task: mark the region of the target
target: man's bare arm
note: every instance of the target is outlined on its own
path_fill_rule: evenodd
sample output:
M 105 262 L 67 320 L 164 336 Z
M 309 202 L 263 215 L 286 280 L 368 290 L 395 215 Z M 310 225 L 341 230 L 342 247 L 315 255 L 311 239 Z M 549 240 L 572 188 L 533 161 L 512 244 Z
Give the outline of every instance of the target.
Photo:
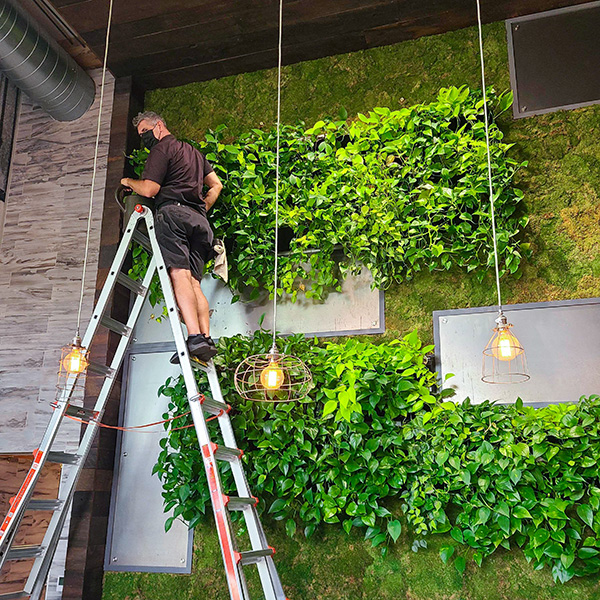
M 129 178 L 123 178 L 121 181 L 121 185 L 131 188 L 136 194 L 149 198 L 156 196 L 162 187 L 159 184 L 151 180 L 145 179 L 138 180 Z
M 210 210 L 216 201 L 223 187 L 221 182 L 217 175 L 213 171 L 205 176 L 204 182 L 209 188 L 204 199 L 206 206 L 207 211 Z

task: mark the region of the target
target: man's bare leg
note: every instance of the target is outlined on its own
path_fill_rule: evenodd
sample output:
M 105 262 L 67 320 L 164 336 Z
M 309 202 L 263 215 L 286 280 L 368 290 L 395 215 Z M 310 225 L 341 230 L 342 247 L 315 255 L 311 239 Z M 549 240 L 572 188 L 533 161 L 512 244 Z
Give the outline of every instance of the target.
M 201 289 L 200 283 L 196 278 L 192 277 L 192 284 L 196 299 L 196 304 L 198 320 L 200 331 L 208 337 L 210 334 L 210 317 L 209 304 Z
M 178 268 L 171 268 L 169 273 L 173 287 L 176 300 L 184 322 L 190 336 L 203 333 L 199 319 L 199 312 L 197 296 L 193 282 L 196 281 L 192 276 L 190 270 Z M 208 316 L 208 304 L 205 297 L 206 307 L 206 312 Z

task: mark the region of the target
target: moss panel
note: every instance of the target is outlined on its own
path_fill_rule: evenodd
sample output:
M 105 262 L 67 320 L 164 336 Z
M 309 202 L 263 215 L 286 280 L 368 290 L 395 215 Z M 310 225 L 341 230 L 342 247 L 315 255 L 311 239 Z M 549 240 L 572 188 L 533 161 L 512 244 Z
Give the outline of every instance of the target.
M 282 75 L 282 121 L 290 124 L 301 120 L 311 124 L 324 116 L 337 116 L 343 106 L 351 117 L 359 112 L 366 112 L 378 105 L 397 107 L 433 100 L 440 87 L 465 84 L 480 88 L 480 77 L 476 29 L 470 28 L 441 35 L 422 38 L 404 43 L 310 61 L 284 67 Z M 179 136 L 201 139 L 209 128 L 225 123 L 232 138 L 254 127 L 270 127 L 276 120 L 276 70 L 272 69 L 151 92 L 146 95 L 146 108 L 160 112 Z M 504 24 L 485 26 L 485 49 L 489 83 L 503 89 L 509 88 Z
M 595 106 L 513 121 L 509 114 L 499 121 L 515 159 L 530 162 L 518 175 L 517 184 L 525 193 L 523 211 L 531 218 L 523 239 L 531 245 L 533 253 L 516 275 L 502 279 L 504 303 L 528 302 L 600 296 L 600 217 L 598 195 L 600 180 L 600 152 L 597 136 L 600 124 L 600 107 Z M 410 552 L 411 539 L 404 536 L 385 558 L 367 542 L 332 527 L 321 530 L 311 539 L 285 537 L 280 524 L 268 523 L 268 537 L 278 549 L 277 566 L 290 598 L 297 600 L 343 600 L 595 600 L 600 597 L 598 578 L 576 579 L 565 585 L 554 584 L 548 570 L 534 571 L 518 550 L 497 552 L 479 568 L 470 560 L 463 576 L 439 560 L 439 546 L 450 541 L 442 536 L 429 540 L 429 549 Z M 313 122 L 325 116 L 336 116 L 343 106 L 351 117 L 379 105 L 394 107 L 432 101 L 440 87 L 465 84 L 480 87 L 475 28 L 345 55 L 340 55 L 285 67 L 283 75 L 283 122 Z M 252 127 L 271 127 L 275 118 L 275 70 L 269 70 L 148 93 L 146 107 L 163 113 L 176 135 L 201 139 L 206 130 L 225 122 L 232 138 Z M 431 312 L 436 310 L 495 304 L 495 287 L 492 273 L 482 283 L 458 270 L 447 272 L 421 272 L 411 281 L 391 287 L 386 294 L 386 337 L 394 337 L 416 327 L 425 341 L 432 341 Z M 104 600 L 202 600 L 228 597 L 219 550 L 212 526 L 208 523 L 197 528 L 194 573 L 190 576 L 106 573 Z M 487 81 L 501 91 L 509 87 L 507 55 L 504 23 L 484 27 Z
M 600 107 L 595 106 L 572 111 L 564 111 L 515 121 L 507 114 L 500 121 L 515 158 L 530 163 L 517 175 L 517 184 L 525 191 L 524 211 L 531 219 L 523 239 L 532 245 L 533 254 L 517 275 L 503 279 L 503 302 L 510 303 L 565 299 L 600 295 L 600 216 L 597 192 L 600 182 L 600 157 L 596 132 L 600 123 Z M 335 56 L 284 67 L 283 77 L 283 122 L 303 121 L 311 123 L 325 116 L 336 116 L 343 107 L 350 116 L 367 111 L 377 105 L 404 106 L 433 100 L 440 87 L 465 84 L 476 87 L 480 85 L 476 29 L 468 29 L 354 53 Z M 275 70 L 268 70 L 148 93 L 147 107 L 163 113 L 177 134 L 200 139 L 208 128 L 225 122 L 232 137 L 252 127 L 270 127 L 275 119 Z M 413 280 L 390 288 L 386 295 L 388 338 L 417 327 L 424 339 L 431 339 L 431 312 L 435 310 L 495 304 L 493 277 L 480 284 L 464 272 L 422 273 Z M 507 52 L 504 23 L 495 23 L 484 28 L 487 81 L 501 90 L 509 88 Z

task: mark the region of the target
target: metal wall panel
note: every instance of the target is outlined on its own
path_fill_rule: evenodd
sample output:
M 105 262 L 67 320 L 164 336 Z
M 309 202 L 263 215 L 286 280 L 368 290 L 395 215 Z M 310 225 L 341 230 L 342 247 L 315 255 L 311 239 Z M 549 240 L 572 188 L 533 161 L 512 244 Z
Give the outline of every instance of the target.
M 117 452 L 118 463 L 115 469 L 105 566 L 105 570 L 191 573 L 192 545 L 192 532 L 181 520 L 176 520 L 169 532 L 164 532 L 164 522 L 171 513 L 163 513 L 162 485 L 158 477 L 151 473 L 160 451 L 159 442 L 165 435 L 163 426 L 149 428 L 132 432 L 122 432 Z M 171 352 L 163 353 L 133 353 L 126 357 L 126 368 L 127 386 L 122 407 L 121 423 L 125 427 L 159 421 L 167 408 L 168 401 L 167 397 L 157 397 L 157 389 L 171 376 L 180 376 L 180 368 L 169 363 Z
M 498 309 L 491 307 L 434 312 L 434 329 L 437 368 L 442 380 L 449 373 L 455 373 L 445 386 L 456 390 L 455 401 L 462 401 L 468 396 L 475 404 L 489 399 L 507 403 L 514 402 L 519 396 L 526 403 L 541 404 L 577 401 L 583 395 L 600 394 L 600 297 L 581 300 L 511 305 L 505 307 L 505 313 L 526 353 L 531 379 L 522 384 L 486 384 L 481 381 L 482 352 L 491 336 Z
M 590 105 L 600 102 L 600 80 L 597 75 L 600 68 L 600 2 L 590 2 L 584 4 L 511 19 L 506 22 L 511 83 L 514 94 L 513 114 L 516 118 Z
M 277 328 L 282 334 L 297 333 L 322 336 L 372 334 L 383 333 L 385 329 L 384 318 L 384 298 L 382 290 L 371 290 L 372 276 L 366 267 L 359 276 L 349 275 L 343 284 L 341 293 L 332 293 L 324 303 L 316 303 L 301 296 L 296 303 L 279 300 L 277 312 Z M 258 329 L 260 319 L 264 315 L 263 327 L 270 329 L 272 325 L 272 301 L 231 303 L 232 293 L 221 281 L 206 275 L 202 282 L 202 287 L 211 308 L 211 336 L 215 338 L 240 334 L 248 335 Z M 151 307 L 147 300 L 135 330 L 135 345 L 162 342 L 171 344 L 173 338 L 168 320 L 158 324 L 153 317 L 160 315 L 162 307 Z M 234 256 L 229 256 L 230 261 L 236 260 Z

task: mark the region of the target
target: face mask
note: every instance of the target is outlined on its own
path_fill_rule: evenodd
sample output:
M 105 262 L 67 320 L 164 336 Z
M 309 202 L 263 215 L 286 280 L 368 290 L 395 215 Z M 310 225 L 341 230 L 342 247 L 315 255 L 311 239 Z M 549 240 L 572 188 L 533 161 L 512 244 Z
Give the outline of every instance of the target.
M 155 136 L 152 129 L 146 131 L 141 134 L 141 138 L 143 142 L 145 147 L 150 151 L 159 141 Z

